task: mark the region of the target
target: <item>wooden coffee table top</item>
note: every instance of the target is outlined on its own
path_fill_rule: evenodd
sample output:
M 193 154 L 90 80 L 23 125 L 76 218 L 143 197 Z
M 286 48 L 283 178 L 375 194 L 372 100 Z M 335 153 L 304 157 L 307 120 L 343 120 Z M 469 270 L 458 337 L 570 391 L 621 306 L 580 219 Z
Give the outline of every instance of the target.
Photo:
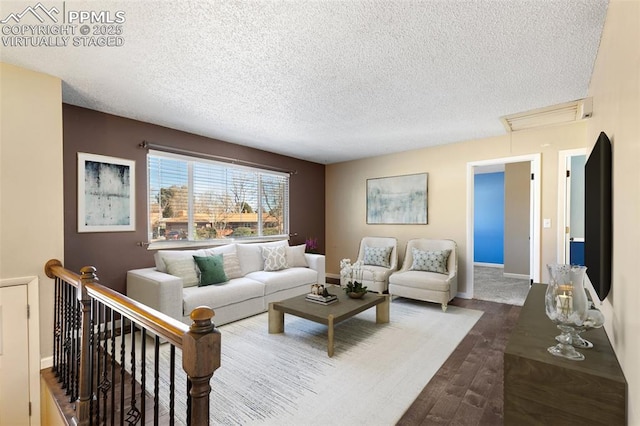
M 331 294 L 338 295 L 338 301 L 328 305 L 324 305 L 305 300 L 306 295 L 297 296 L 283 301 L 272 303 L 273 309 L 281 312 L 290 314 L 316 322 L 327 325 L 329 316 L 333 314 L 333 322 L 338 323 L 370 308 L 384 302 L 388 296 L 378 294 L 369 292 L 359 299 L 353 299 L 348 297 L 342 289 L 336 287 L 329 290 Z

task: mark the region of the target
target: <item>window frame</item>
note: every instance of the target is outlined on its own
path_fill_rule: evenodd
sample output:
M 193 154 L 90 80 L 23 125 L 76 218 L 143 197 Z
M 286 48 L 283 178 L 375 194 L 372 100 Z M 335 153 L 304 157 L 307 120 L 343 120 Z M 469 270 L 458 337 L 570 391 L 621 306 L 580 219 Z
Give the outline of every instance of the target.
M 290 197 L 291 173 L 252 166 L 248 166 L 207 158 L 203 153 L 203 156 L 181 154 L 159 150 L 150 149 L 146 155 L 146 198 L 147 210 L 146 214 L 147 230 L 147 249 L 158 249 L 219 246 L 239 242 L 243 243 L 285 240 L 289 240 L 290 224 Z M 257 228 L 259 235 L 247 237 L 221 237 L 210 239 L 190 239 L 195 236 L 194 179 L 194 169 L 196 163 L 224 168 L 226 174 L 227 170 L 253 173 L 257 175 L 255 196 L 257 200 L 256 210 L 257 214 Z M 151 209 L 153 195 L 151 182 L 150 157 L 161 158 L 186 162 L 187 166 L 187 229 L 188 239 L 172 240 L 153 240 Z M 263 211 L 262 176 L 276 176 L 285 178 L 284 196 L 282 217 L 283 223 L 283 233 L 272 235 L 264 235 Z

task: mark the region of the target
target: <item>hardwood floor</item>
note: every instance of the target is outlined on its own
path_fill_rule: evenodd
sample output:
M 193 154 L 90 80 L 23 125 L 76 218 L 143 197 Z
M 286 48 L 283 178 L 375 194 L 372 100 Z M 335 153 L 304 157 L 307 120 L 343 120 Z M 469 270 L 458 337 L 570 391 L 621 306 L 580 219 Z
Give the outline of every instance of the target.
M 397 423 L 402 426 L 427 425 L 503 425 L 503 354 L 509 335 L 519 316 L 522 307 L 479 300 L 454 299 L 450 304 L 461 307 L 484 311 L 483 315 Z
M 450 305 L 483 311 L 483 315 L 396 424 L 403 426 L 426 425 L 503 425 L 503 353 L 509 336 L 520 314 L 521 307 L 493 302 L 478 300 L 454 299 Z M 68 405 L 64 414 L 69 419 L 73 415 L 72 404 Z M 52 374 L 45 372 L 44 377 L 52 383 L 56 381 Z M 161 414 L 164 421 L 168 421 L 165 409 Z M 146 407 L 151 407 L 153 402 L 149 401 Z M 65 400 L 61 395 L 59 400 Z

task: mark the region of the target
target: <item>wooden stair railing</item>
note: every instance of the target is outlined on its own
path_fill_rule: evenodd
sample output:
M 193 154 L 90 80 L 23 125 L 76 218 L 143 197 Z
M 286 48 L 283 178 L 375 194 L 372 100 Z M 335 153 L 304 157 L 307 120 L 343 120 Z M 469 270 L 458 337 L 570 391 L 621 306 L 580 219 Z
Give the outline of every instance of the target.
M 55 280 L 54 301 L 54 327 L 53 370 L 70 401 L 75 403 L 73 423 L 77 425 L 104 424 L 143 424 L 147 423 L 146 400 L 151 397 L 146 385 L 146 357 L 147 339 L 154 335 L 154 369 L 152 424 L 158 424 L 160 415 L 159 354 L 161 341 L 168 342 L 170 354 L 169 412 L 165 416 L 172 425 L 177 417 L 174 398 L 175 386 L 175 348 L 182 350 L 182 367 L 186 375 L 186 412 L 183 417 L 189 425 L 209 425 L 209 410 L 210 380 L 215 370 L 220 367 L 221 336 L 211 320 L 215 313 L 208 307 L 198 307 L 189 315 L 193 322 L 190 327 L 180 322 L 98 283 L 95 267 L 89 266 L 83 267 L 80 275 L 65 269 L 60 261 L 53 259 L 45 264 L 45 275 Z M 119 354 L 115 345 L 118 335 L 120 343 Z M 127 365 L 126 351 L 130 351 L 130 361 Z M 142 359 L 136 360 L 136 347 Z M 131 382 L 130 388 L 124 388 L 127 380 Z M 140 331 L 138 343 L 134 337 Z

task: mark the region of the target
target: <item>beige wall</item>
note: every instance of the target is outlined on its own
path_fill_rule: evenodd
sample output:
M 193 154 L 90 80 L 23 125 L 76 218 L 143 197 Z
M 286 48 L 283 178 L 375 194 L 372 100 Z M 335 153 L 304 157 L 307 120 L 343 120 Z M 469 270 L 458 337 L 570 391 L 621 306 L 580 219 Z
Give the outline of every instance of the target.
M 40 322 L 40 349 L 42 358 L 52 356 L 53 282 L 44 275 L 43 268 L 46 261 L 52 258 L 63 260 L 63 187 L 62 152 L 62 108 L 60 79 L 2 63 L 0 70 L 0 95 L 1 101 L 0 118 L 0 278 L 4 279 L 28 276 L 39 276 Z
M 399 239 L 401 259 L 408 239 L 421 237 L 436 238 L 449 238 L 457 241 L 459 256 L 459 292 L 467 292 L 466 262 L 467 184 L 467 163 L 479 161 L 541 153 L 541 218 L 556 218 L 558 190 L 558 150 L 587 147 L 586 121 L 566 125 L 521 132 L 511 135 L 470 141 L 361 160 L 328 165 L 326 174 L 327 178 L 326 190 L 327 273 L 338 274 L 340 258 L 356 258 L 359 240 L 364 236 L 392 236 Z M 409 174 L 428 171 L 428 225 L 366 225 L 366 179 L 371 178 Z M 541 230 L 541 278 L 546 279 L 545 264 L 557 261 L 556 224 L 554 219 L 551 228 Z
M 605 327 L 608 335 L 613 342 L 617 357 L 623 369 L 628 385 L 628 425 L 640 425 L 640 318 L 638 314 L 640 299 L 640 284 L 638 278 L 637 264 L 640 251 L 640 123 L 640 0 L 614 0 L 610 2 L 600 47 L 588 94 L 593 97 L 593 118 L 588 122 L 587 131 L 590 150 L 601 130 L 611 138 L 613 155 L 613 260 L 612 287 L 609 295 L 601 306 L 606 318 Z
M 519 162 L 505 164 L 505 192 L 504 235 L 504 273 L 509 274 L 525 275 L 529 278 L 530 268 L 530 224 L 531 162 Z

